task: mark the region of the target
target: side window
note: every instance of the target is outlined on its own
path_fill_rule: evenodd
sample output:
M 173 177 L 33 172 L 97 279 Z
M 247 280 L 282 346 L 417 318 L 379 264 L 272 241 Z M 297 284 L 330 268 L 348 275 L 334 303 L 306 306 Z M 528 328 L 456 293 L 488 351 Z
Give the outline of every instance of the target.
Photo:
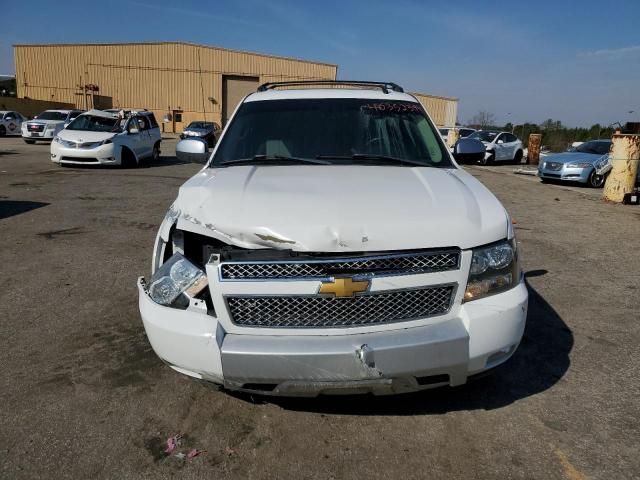
M 148 119 L 144 116 L 140 116 L 136 118 L 139 126 L 139 130 L 141 131 L 148 130 L 150 127 Z
M 150 124 L 149 128 L 158 128 L 158 124 L 155 117 L 153 113 L 150 114 L 146 116 L 146 117 Z
M 136 129 L 136 130 L 140 131 L 140 127 L 138 122 L 137 117 L 131 117 L 128 122 L 126 127 L 128 132 L 131 133 L 132 129 Z

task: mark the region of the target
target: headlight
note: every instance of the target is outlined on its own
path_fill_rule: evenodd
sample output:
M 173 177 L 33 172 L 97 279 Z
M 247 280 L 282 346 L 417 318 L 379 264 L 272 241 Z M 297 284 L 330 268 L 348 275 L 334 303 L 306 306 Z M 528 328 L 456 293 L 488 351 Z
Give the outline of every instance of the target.
M 62 141 L 58 136 L 54 136 L 53 141 L 57 143 L 62 143 Z
M 520 272 L 518 263 L 515 238 L 509 241 L 504 240 L 490 246 L 473 249 L 470 272 L 464 296 L 465 302 L 502 292 L 511 288 L 518 284 L 520 280 Z
M 104 141 L 100 142 L 100 145 L 104 145 L 113 143 L 112 140 L 113 139 L 105 139 Z
M 163 264 L 152 276 L 149 287 L 149 296 L 158 304 L 167 306 L 175 304 L 178 306 L 187 306 L 178 299 L 184 294 L 188 297 L 192 297 L 196 295 L 205 288 L 208 282 L 205 273 L 197 267 L 181 254 L 176 253 Z
M 56 128 L 56 125 L 54 124 L 47 124 L 45 128 L 47 130 L 52 130 Z
M 571 163 L 567 165 L 567 168 L 588 168 L 593 167 L 593 164 L 588 162 L 582 162 L 578 163 Z

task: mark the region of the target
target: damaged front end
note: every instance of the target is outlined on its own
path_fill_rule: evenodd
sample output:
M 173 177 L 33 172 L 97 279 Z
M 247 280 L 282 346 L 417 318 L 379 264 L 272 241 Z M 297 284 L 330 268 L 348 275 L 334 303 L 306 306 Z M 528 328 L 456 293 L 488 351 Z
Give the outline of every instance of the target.
M 139 305 L 148 338 L 156 353 L 177 372 L 220 384 L 229 389 L 272 395 L 303 396 L 356 393 L 390 394 L 465 383 L 468 376 L 504 362 L 514 351 L 522 334 L 526 312 L 526 290 L 522 285 L 500 295 L 509 297 L 508 301 L 496 304 L 495 298 L 462 302 L 473 253 L 454 247 L 445 248 L 378 252 L 314 252 L 293 250 L 292 240 L 265 229 L 255 229 L 265 236 L 254 240 L 237 232 L 231 235 L 171 207 L 156 238 L 151 280 L 139 279 Z

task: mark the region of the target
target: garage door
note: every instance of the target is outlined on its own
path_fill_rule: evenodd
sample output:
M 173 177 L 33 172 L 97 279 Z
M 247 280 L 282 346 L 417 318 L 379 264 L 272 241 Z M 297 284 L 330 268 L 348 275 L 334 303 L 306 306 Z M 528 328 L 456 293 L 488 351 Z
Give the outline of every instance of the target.
M 237 105 L 244 97 L 250 93 L 255 92 L 259 84 L 259 77 L 231 76 L 223 76 L 223 93 L 222 116 L 223 125 L 226 125 L 229 118 L 233 113 Z

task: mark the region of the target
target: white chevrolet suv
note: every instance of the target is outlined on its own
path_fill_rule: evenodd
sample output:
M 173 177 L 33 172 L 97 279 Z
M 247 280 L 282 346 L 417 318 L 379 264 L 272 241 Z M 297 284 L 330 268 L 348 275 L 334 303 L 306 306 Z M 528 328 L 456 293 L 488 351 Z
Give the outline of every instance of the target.
M 24 141 L 29 144 L 33 144 L 37 141 L 50 141 L 75 118 L 83 112 L 80 110 L 47 110 L 37 115 L 34 119 L 22 123 L 21 128 L 21 135 Z
M 484 157 L 484 146 L 476 140 L 461 139 L 451 154 L 421 104 L 395 84 L 366 82 L 288 82 L 263 85 L 240 103 L 210 156 L 205 141 L 185 138 L 177 147 L 177 156 L 206 165 L 180 188 L 160 227 L 155 243 L 150 280 L 138 279 L 140 313 L 149 340 L 157 355 L 176 371 L 237 390 L 270 395 L 301 395 L 371 392 L 377 394 L 407 392 L 439 386 L 464 384 L 468 378 L 505 362 L 518 347 L 525 326 L 528 294 L 518 262 L 519 255 L 510 216 L 491 192 L 453 160 L 476 161 Z
M 97 110 L 92 110 L 79 116 L 55 137 L 51 145 L 51 161 L 61 164 L 91 165 L 89 164 L 121 165 L 127 167 L 138 166 L 146 159 L 158 160 L 160 153 L 161 134 L 156 120 L 152 112 L 146 111 L 108 112 Z

